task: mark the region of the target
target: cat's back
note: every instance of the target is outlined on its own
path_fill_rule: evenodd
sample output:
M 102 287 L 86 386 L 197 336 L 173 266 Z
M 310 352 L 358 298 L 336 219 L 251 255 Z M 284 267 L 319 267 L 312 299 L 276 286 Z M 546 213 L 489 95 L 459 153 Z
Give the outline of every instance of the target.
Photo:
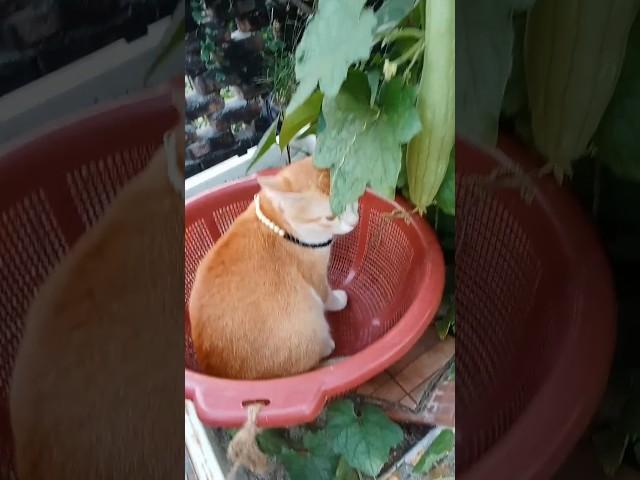
M 208 374 L 231 378 L 268 378 L 305 371 L 317 363 L 320 357 L 320 338 L 328 333 L 322 305 L 302 273 L 310 267 L 300 263 L 287 241 L 275 235 L 258 222 L 251 206 L 235 222 L 205 256 L 199 266 L 189 300 L 189 310 L 192 338 L 200 367 Z M 316 270 L 323 272 L 322 262 L 317 262 Z
M 288 256 L 281 239 L 265 233 L 264 227 L 256 220 L 252 205 L 239 216 L 229 229 L 213 246 L 200 263 L 191 295 L 192 302 L 199 302 L 203 298 L 233 298 L 241 293 L 246 301 L 251 299 L 250 293 L 266 293 L 270 291 L 281 291 L 282 287 L 293 282 L 296 271 L 295 259 Z
M 159 456 L 164 442 L 180 434 L 180 420 L 174 410 L 182 400 L 175 386 L 181 382 L 182 370 L 175 368 L 175 358 L 170 352 L 181 350 L 182 312 L 174 296 L 179 293 L 183 283 L 181 229 L 174 218 L 181 213 L 182 203 L 159 178 L 158 166 L 153 164 L 122 192 L 98 225 L 77 243 L 73 250 L 43 288 L 27 315 L 25 332 L 15 366 L 11 392 L 11 412 L 19 470 L 25 480 L 77 478 L 144 478 L 176 478 L 181 455 L 168 446 Z M 160 459 L 153 465 L 143 459 Z

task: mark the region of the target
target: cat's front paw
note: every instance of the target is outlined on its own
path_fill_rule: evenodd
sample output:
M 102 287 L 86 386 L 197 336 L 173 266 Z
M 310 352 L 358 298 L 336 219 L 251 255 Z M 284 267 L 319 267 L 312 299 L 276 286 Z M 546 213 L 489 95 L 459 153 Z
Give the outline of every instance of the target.
M 343 310 L 347 306 L 348 300 L 348 296 L 345 290 L 334 290 L 330 292 L 329 297 L 325 305 L 327 311 L 335 312 Z
M 325 341 L 323 347 L 322 358 L 325 358 L 331 355 L 335 349 L 335 344 L 334 340 L 330 337 L 328 337 Z

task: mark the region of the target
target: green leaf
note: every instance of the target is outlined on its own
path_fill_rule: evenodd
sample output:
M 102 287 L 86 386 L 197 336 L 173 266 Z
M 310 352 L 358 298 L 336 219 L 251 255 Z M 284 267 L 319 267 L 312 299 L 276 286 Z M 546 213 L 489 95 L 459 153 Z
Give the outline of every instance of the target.
M 611 100 L 596 133 L 595 140 L 601 160 L 616 174 L 625 179 L 640 181 L 640 124 L 640 14 L 632 27 L 627 46 L 625 59 L 619 80 Z
M 436 320 L 436 329 L 439 337 L 442 341 L 446 338 L 451 330 L 454 334 L 455 322 L 455 303 L 451 304 L 445 316 Z
M 335 453 L 332 448 L 328 437 L 326 431 L 322 430 L 317 432 L 305 432 L 303 439 L 303 444 L 306 449 L 316 455 L 325 456 L 333 456 Z
M 377 96 L 381 78 L 382 78 L 382 73 L 379 69 L 375 69 L 367 72 L 367 79 L 369 84 L 370 92 L 370 106 L 373 106 L 376 101 Z
M 289 476 L 290 480 L 306 480 L 310 479 L 327 480 L 333 480 L 336 464 L 333 458 L 321 457 L 308 453 L 301 453 L 292 451 L 288 451 L 279 455 L 278 459 L 284 466 Z
M 455 156 L 454 149 L 452 149 L 448 166 L 442 183 L 436 196 L 436 203 L 442 211 L 449 215 L 455 215 Z
M 340 0 L 320 0 L 317 12 L 307 25 L 305 32 L 296 50 L 296 64 L 295 68 L 296 78 L 300 83 L 290 103 L 287 111 L 294 111 L 313 92 L 319 83 L 322 92 L 329 98 L 337 95 L 351 65 L 362 60 L 367 60 L 374 42 L 373 30 L 376 24 L 376 19 L 372 10 L 364 7 L 365 0 L 351 0 L 347 2 Z
M 401 167 L 397 183 L 397 189 L 403 190 L 406 186 L 408 189 L 408 180 L 407 176 L 406 163 L 405 158 L 406 150 L 403 146 L 403 150 L 401 163 Z
M 514 9 L 524 8 L 532 4 L 531 0 L 457 0 L 456 7 L 456 42 L 456 130 L 469 139 L 488 145 L 495 145 L 497 138 L 498 122 L 506 86 L 512 67 L 512 51 L 514 43 L 514 32 L 512 17 Z
M 262 452 L 268 455 L 277 455 L 288 449 L 288 445 L 280 431 L 273 429 L 269 429 L 261 432 L 256 438 L 259 447 Z
M 289 449 L 276 457 L 284 465 L 291 480 L 307 480 L 311 479 L 326 480 L 333 480 L 338 463 L 338 457 L 332 450 L 325 433 L 321 432 L 316 433 L 306 432 L 303 439 L 306 452 L 296 452 Z
M 298 136 L 298 140 L 306 137 L 310 135 L 316 135 L 317 133 L 318 127 L 318 123 L 317 121 L 313 123 L 306 130 Z
M 255 165 L 266 152 L 275 144 L 276 144 L 277 128 L 279 121 L 278 117 L 267 130 L 260 141 L 247 169 L 247 172 L 252 169 Z
M 417 0 L 386 0 L 376 12 L 376 21 L 377 19 L 376 34 L 384 33 L 389 31 L 396 27 L 417 5 Z
M 524 44 L 526 21 L 527 17 L 525 13 L 514 15 L 513 21 L 514 30 L 513 62 L 511 72 L 505 88 L 505 92 L 502 107 L 502 111 L 506 116 L 511 117 L 515 116 L 526 108 L 528 101 L 525 81 L 524 58 Z
M 416 91 L 414 87 L 409 85 L 404 85 L 400 78 L 396 77 L 384 84 L 380 96 L 381 103 L 383 107 L 384 112 L 388 117 L 389 121 L 393 123 L 396 135 L 401 142 L 407 144 L 421 129 L 421 124 L 419 115 L 415 107 L 416 99 Z
M 443 429 L 429 446 L 419 461 L 414 468 L 414 473 L 426 474 L 439 462 L 446 458 L 450 453 L 453 450 L 455 437 L 453 431 L 449 429 Z
M 326 119 L 321 109 L 318 119 L 317 132 L 319 134 L 325 130 L 326 126 Z
M 306 99 L 301 105 L 291 112 L 286 114 L 280 132 L 279 144 L 282 151 L 301 129 L 305 126 L 313 122 L 317 119 L 321 109 L 323 96 L 318 89 L 313 94 Z
M 402 150 L 401 145 L 409 141 L 420 129 L 420 120 L 415 107 L 415 92 L 412 87 L 404 86 L 400 79 L 395 79 L 383 86 L 381 94 L 381 109 L 370 107 L 368 100 L 358 99 L 343 90 L 335 99 L 325 97 L 323 104 L 323 114 L 326 120 L 326 127 L 319 135 L 315 158 L 315 163 L 319 168 L 331 168 L 331 207 L 336 214 L 342 213 L 348 205 L 358 200 L 368 186 L 381 195 L 392 195 L 396 187 L 401 167 Z
M 614 428 L 607 428 L 593 435 L 594 446 L 598 459 L 605 473 L 609 476 L 614 476 L 622 462 L 623 457 L 628 444 L 629 439 L 628 435 Z
M 178 21 L 173 31 L 170 35 L 167 42 L 164 44 L 159 53 L 155 58 L 145 73 L 143 81 L 145 85 L 148 80 L 157 69 L 169 56 L 174 51 L 181 48 L 184 49 L 185 27 L 185 21 Z M 184 16 L 184 10 L 181 15 Z
M 369 80 L 367 74 L 360 70 L 350 69 L 346 78 L 341 88 L 341 92 L 350 95 L 355 100 L 365 104 L 370 102 L 370 97 L 371 97 Z
M 334 403 L 328 408 L 326 431 L 335 452 L 343 455 L 350 466 L 370 476 L 378 475 L 383 466 L 387 462 L 390 450 L 403 440 L 403 432 L 401 428 L 386 417 L 382 410 L 376 407 L 368 405 L 363 407 L 360 416 L 356 416 L 352 402 L 348 400 L 342 400 Z
M 335 480 L 359 480 L 359 476 L 355 469 L 350 466 L 344 457 L 340 457 L 339 463 L 336 471 Z

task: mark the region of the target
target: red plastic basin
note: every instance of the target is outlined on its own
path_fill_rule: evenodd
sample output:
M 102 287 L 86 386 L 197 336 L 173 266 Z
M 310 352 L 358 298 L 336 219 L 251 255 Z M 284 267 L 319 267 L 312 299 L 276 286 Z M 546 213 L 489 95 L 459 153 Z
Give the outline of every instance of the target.
M 309 422 L 319 415 L 327 399 L 352 390 L 384 370 L 405 354 L 420 337 L 432 321 L 439 307 L 444 285 L 444 263 L 441 249 L 432 228 L 419 215 L 411 215 L 410 220 L 392 219 L 385 215 L 399 208 L 410 210 L 403 200 L 392 202 L 367 193 L 360 202 L 360 224 L 356 230 L 334 243 L 329 274 L 330 282 L 334 288 L 346 289 L 350 297 L 348 309 L 328 316 L 336 346 L 335 355 L 349 355 L 348 359 L 336 364 L 292 377 L 262 381 L 242 381 L 211 377 L 198 372 L 189 334 L 189 320 L 186 306 L 199 262 L 212 245 L 229 227 L 237 216 L 246 209 L 259 188 L 255 177 L 221 187 L 187 202 L 185 217 L 185 396 L 193 401 L 200 419 L 207 425 L 226 427 L 238 427 L 246 421 L 245 405 L 254 401 L 269 401 L 261 412 L 257 423 L 262 426 L 280 427 Z
M 456 461 L 457 477 L 463 480 L 505 479 L 544 480 L 551 478 L 586 428 L 606 387 L 615 341 L 615 304 L 611 272 L 596 233 L 574 197 L 550 176 L 538 179 L 537 172 L 542 164 L 542 158 L 504 135 L 499 142 L 499 150 L 488 151 L 459 139 L 456 146 L 456 312 L 457 316 L 456 347 Z M 533 198 L 528 203 L 516 189 L 486 183 L 488 176 L 497 168 L 507 171 L 518 169 L 530 174 L 528 185 Z
M 179 115 L 173 107 L 169 90 L 164 88 L 105 105 L 44 127 L 39 131 L 3 147 L 0 153 L 0 290 L 2 297 L 0 304 L 0 479 L 14 479 L 13 446 L 9 417 L 9 388 L 16 354 L 22 336 L 24 317 L 35 293 L 48 274 L 60 261 L 81 235 L 97 221 L 120 189 L 147 165 L 156 149 L 161 145 L 163 133 L 173 127 Z

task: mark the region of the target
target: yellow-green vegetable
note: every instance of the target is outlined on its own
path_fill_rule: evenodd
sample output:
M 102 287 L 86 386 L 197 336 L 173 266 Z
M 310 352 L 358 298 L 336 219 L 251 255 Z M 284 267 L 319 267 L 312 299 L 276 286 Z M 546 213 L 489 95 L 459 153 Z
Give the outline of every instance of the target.
M 584 155 L 612 96 L 620 74 L 630 30 L 640 7 L 640 0 L 537 0 L 528 17 L 525 44 L 525 73 L 532 118 L 532 131 L 536 147 L 545 157 L 558 178 L 571 171 L 571 163 Z
M 423 130 L 407 145 L 406 162 L 408 186 L 411 200 L 420 212 L 424 212 L 428 206 L 432 204 L 445 175 L 455 137 L 455 2 L 451 0 L 425 0 L 425 42 L 423 66 L 418 94 L 418 110 Z

